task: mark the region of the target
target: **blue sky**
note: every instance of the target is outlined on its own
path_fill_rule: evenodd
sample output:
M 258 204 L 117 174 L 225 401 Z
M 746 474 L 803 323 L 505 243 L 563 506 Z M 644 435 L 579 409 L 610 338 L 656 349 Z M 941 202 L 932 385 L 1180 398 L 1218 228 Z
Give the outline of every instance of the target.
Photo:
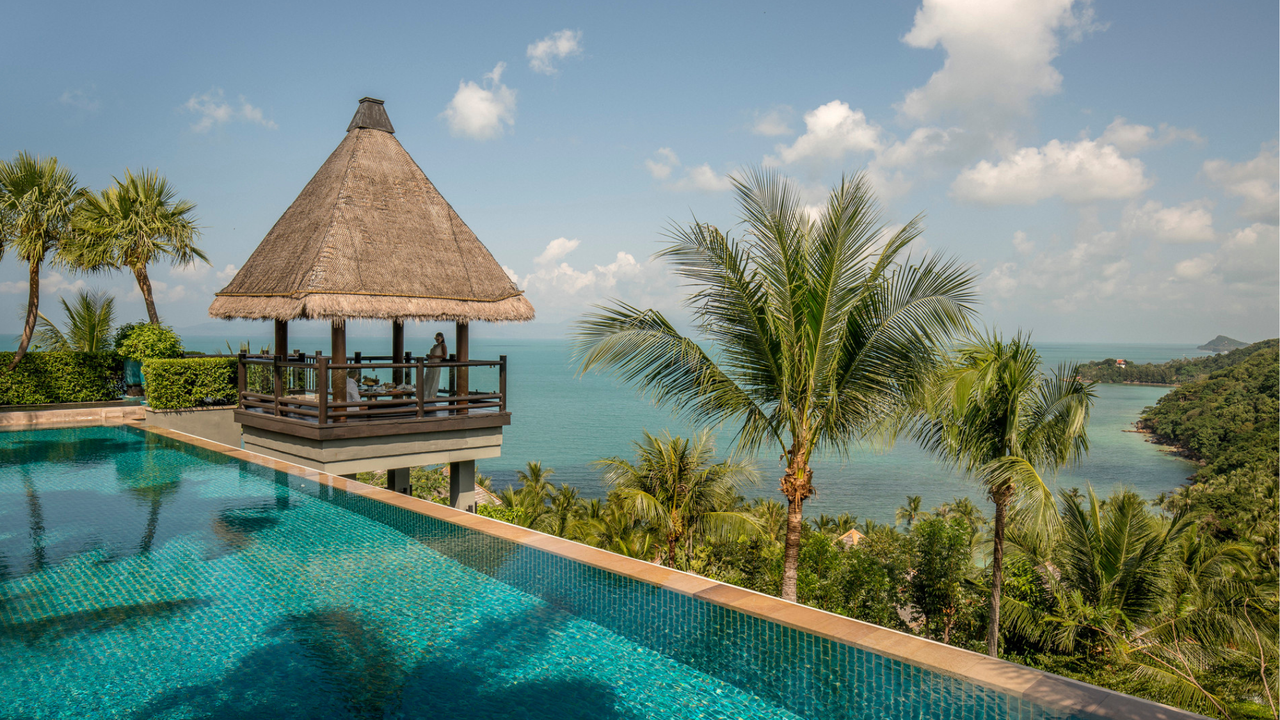
M 27 3 L 11 11 L 0 83 L 9 111 L 0 115 L 0 158 L 24 151 L 59 157 L 88 186 L 100 189 L 126 168 L 158 168 L 197 206 L 211 267 L 155 268 L 161 314 L 177 328 L 205 323 L 208 304 L 341 139 L 360 96 L 382 97 L 401 142 L 536 304 L 540 319 L 518 333 L 557 336 L 585 305 L 612 296 L 677 312 L 679 291 L 662 267 L 649 261 L 668 222 L 698 217 L 724 227 L 736 221 L 726 174 L 765 164 L 793 177 L 814 206 L 841 174 L 866 170 L 879 190 L 891 225 L 925 212 L 924 250 L 959 256 L 981 275 L 984 321 L 1057 341 L 1204 342 L 1220 332 L 1249 341 L 1276 335 L 1280 321 L 1277 247 L 1278 21 L 1276 3 L 919 0 L 860 4 L 606 4 L 198 4 Z M 42 304 L 84 285 L 116 293 L 123 320 L 144 315 L 128 276 L 82 278 L 49 269 Z M 10 256 L 0 266 L 0 330 L 16 332 L 25 295 L 25 270 Z

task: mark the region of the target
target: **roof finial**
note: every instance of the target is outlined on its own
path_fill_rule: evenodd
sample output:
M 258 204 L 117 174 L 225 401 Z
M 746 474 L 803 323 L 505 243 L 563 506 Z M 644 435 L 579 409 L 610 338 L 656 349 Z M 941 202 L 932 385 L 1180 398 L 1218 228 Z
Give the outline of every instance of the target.
M 349 132 L 358 128 L 364 128 L 380 130 L 394 135 L 394 129 L 383 106 L 383 100 L 364 96 L 360 101 L 358 108 L 347 130 Z

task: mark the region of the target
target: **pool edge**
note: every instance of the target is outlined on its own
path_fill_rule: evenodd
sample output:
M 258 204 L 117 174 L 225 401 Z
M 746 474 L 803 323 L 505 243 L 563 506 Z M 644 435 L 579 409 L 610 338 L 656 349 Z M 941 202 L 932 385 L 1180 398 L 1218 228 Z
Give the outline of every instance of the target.
M 148 425 L 137 420 L 126 420 L 123 425 L 283 472 L 482 533 L 675 592 L 777 624 L 906 663 L 1052 709 L 1099 720 L 1208 720 L 1205 716 L 992 657 L 810 607 L 692 574 L 617 554 L 597 548 L 301 466 L 178 431 Z

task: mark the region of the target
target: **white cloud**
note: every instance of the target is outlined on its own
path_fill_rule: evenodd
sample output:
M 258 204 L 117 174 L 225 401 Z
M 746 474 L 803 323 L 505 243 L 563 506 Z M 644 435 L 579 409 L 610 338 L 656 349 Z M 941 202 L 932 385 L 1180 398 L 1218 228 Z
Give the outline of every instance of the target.
M 239 269 L 233 264 L 227 264 L 222 271 L 218 271 L 215 275 L 219 280 L 225 283 L 229 283 L 235 276 Z
M 173 267 L 170 272 L 175 275 L 191 280 L 197 280 L 206 276 L 210 268 L 208 264 L 201 261 L 193 261 L 186 264 Z
M 540 320 L 552 320 L 580 313 L 585 305 L 603 302 L 610 297 L 616 297 L 637 306 L 670 309 L 678 307 L 680 295 L 663 267 L 653 262 L 640 262 L 627 252 L 619 251 L 612 262 L 580 270 L 564 260 L 578 245 L 578 241 L 559 238 L 551 241 L 535 261 L 537 270 L 521 277 L 512 270 L 505 268 L 538 309 Z
M 1019 149 L 996 163 L 983 161 L 961 172 L 952 185 L 952 191 L 960 199 L 989 205 L 1012 204 L 1032 204 L 1056 195 L 1069 202 L 1080 203 L 1100 200 L 1131 198 L 1146 190 L 1152 183 L 1145 175 L 1145 167 L 1140 160 L 1123 158 L 1115 147 L 1087 139 L 1070 144 L 1054 139 L 1041 148 L 1028 147 Z
M 910 91 L 898 107 L 904 115 L 920 120 L 955 115 L 981 123 L 986 130 L 991 122 L 1000 123 L 1012 117 L 1028 115 L 1032 99 L 1058 93 L 1063 76 L 1050 64 L 1059 54 L 1063 38 L 1075 39 L 1096 27 L 1088 0 L 925 0 L 915 15 L 913 27 L 901 40 L 909 46 L 925 49 L 941 46 L 948 54 L 943 66 L 923 86 Z
M 846 102 L 835 100 L 806 113 L 804 117 L 806 131 L 791 146 L 779 145 L 775 148 L 776 155 L 764 157 L 765 166 L 776 166 L 803 162 L 815 168 L 841 161 L 848 152 L 876 152 L 882 149 L 881 128 L 877 125 L 869 122 L 862 110 L 853 110 Z
M 64 105 L 85 112 L 95 112 L 100 108 L 100 103 L 94 93 L 94 88 L 90 87 L 88 90 L 82 89 L 71 89 L 67 90 L 60 96 L 59 102 Z
M 1259 296 L 1268 297 L 1273 306 L 1278 298 L 1277 286 L 1280 282 L 1280 230 L 1273 224 L 1259 222 L 1232 232 L 1219 250 L 1218 268 L 1224 281 L 1247 289 L 1257 287 Z
M 657 180 L 666 180 L 671 174 L 674 168 L 680 165 L 679 159 L 675 152 L 669 148 L 664 147 L 657 150 L 656 154 L 658 159 L 649 159 L 645 161 L 645 165 L 653 178 Z
M 1143 236 L 1166 242 L 1182 243 L 1210 241 L 1214 239 L 1213 221 L 1210 209 L 1213 205 L 1205 200 L 1193 201 L 1170 207 L 1164 207 L 1162 203 L 1152 200 L 1140 206 L 1132 202 L 1125 210 L 1122 221 L 1123 228 L 1131 234 Z
M 528 46 L 527 53 L 530 68 L 541 74 L 552 75 L 558 72 L 552 61 L 582 54 L 581 40 L 582 32 L 565 29 L 552 34 Z
M 682 191 L 689 190 L 695 190 L 705 192 L 722 192 L 728 190 L 733 186 L 728 176 L 717 173 L 708 164 L 704 164 L 687 169 L 684 176 L 669 186 L 673 189 Z
M 158 303 L 165 303 L 176 302 L 189 297 L 185 285 L 170 286 L 167 282 L 152 279 L 151 283 L 154 300 Z M 142 299 L 141 290 L 134 284 L 127 298 L 131 300 Z
M 676 153 L 670 148 L 660 148 L 655 154 L 656 158 L 647 159 L 644 166 L 655 180 L 663 181 L 666 188 L 678 191 L 721 192 L 731 188 L 732 184 L 728 176 L 717 173 L 706 163 L 697 166 L 685 168 L 683 174 L 678 178 L 673 179 L 673 172 L 683 166 Z
M 505 62 L 498 62 L 493 71 L 483 76 L 489 87 L 468 81 L 461 81 L 455 95 L 441 115 L 448 121 L 451 133 L 455 136 L 463 136 L 478 140 L 485 140 L 500 136 L 515 123 L 516 92 L 501 83 L 501 76 L 506 66 Z
M 244 96 L 239 96 L 238 104 L 225 102 L 223 89 L 214 88 L 208 92 L 192 96 L 183 107 L 188 111 L 196 114 L 200 118 L 191 127 L 194 132 L 205 133 L 214 127 L 235 121 L 246 122 L 259 125 L 268 129 L 277 129 L 277 124 L 265 118 L 262 110 L 250 104 Z
M 1174 275 L 1180 279 L 1189 280 L 1198 280 L 1207 275 L 1216 266 L 1216 260 L 1212 254 L 1206 253 L 1199 256 L 1178 262 L 1174 267 Z
M 512 282 L 518 284 L 519 280 L 518 274 L 511 268 L 502 264 L 502 269 Z
M 1035 250 L 1035 243 L 1029 240 L 1025 231 L 1016 231 L 1013 237 L 1012 242 L 1016 252 L 1021 255 L 1029 255 Z
M 1238 213 L 1248 220 L 1274 225 L 1280 224 L 1280 193 L 1277 186 L 1277 177 L 1280 172 L 1280 163 L 1275 142 L 1263 147 L 1256 158 L 1242 163 L 1231 163 L 1225 160 L 1212 160 L 1204 162 L 1203 171 L 1210 180 L 1221 186 L 1226 193 L 1243 199 Z
M 41 278 L 40 285 L 41 292 L 57 293 L 61 293 L 65 291 L 76 292 L 83 290 L 88 289 L 88 284 L 82 279 L 78 279 L 72 282 L 55 272 L 50 272 L 47 276 Z
M 1121 153 L 1134 154 L 1152 148 L 1164 146 L 1179 140 L 1202 144 L 1203 138 L 1193 130 L 1176 128 L 1164 123 L 1160 124 L 1158 130 L 1150 126 L 1130 124 L 1124 117 L 1116 117 L 1114 121 L 1108 126 L 1098 140 L 1101 144 L 1114 145 Z
M 576 239 L 571 240 L 563 237 L 560 237 L 549 242 L 543 252 L 535 258 L 534 262 L 538 265 L 544 265 L 556 262 L 562 259 L 579 246 L 580 242 Z
M 751 129 L 754 134 L 765 136 L 771 136 L 790 135 L 794 132 L 790 126 L 790 120 L 794 114 L 794 110 L 790 106 L 780 105 L 772 108 L 765 113 L 757 112 Z

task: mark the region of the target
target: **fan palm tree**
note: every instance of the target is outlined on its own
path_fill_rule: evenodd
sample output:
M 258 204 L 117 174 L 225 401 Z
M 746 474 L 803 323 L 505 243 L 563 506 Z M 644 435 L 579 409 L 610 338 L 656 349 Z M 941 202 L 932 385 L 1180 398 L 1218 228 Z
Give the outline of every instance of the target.
M 29 290 L 25 321 L 18 349 L 7 369 L 12 371 L 26 354 L 36 328 L 39 310 L 40 273 L 45 262 L 52 261 L 60 265 L 73 266 L 66 258 L 64 245 L 73 235 L 72 218 L 85 193 L 78 185 L 75 176 L 53 157 L 41 158 L 22 152 L 13 160 L 0 163 L 0 258 L 7 252 L 15 253 L 28 266 Z
M 74 252 L 81 264 L 92 267 L 104 265 L 132 270 L 145 302 L 150 323 L 160 325 L 147 266 L 165 257 L 174 265 L 186 265 L 198 260 L 208 264 L 208 259 L 195 243 L 200 234 L 194 215 L 195 203 L 176 197 L 176 190 L 156 171 L 143 170 L 137 175 L 126 169 L 123 180 L 115 178 L 115 185 L 98 193 L 89 193 L 76 216 L 76 224 L 83 232 Z
M 895 514 L 895 524 L 905 524 L 908 529 L 918 520 L 927 513 L 921 510 L 922 497 L 918 495 L 914 496 L 907 496 L 905 505 L 899 507 Z
M 33 340 L 43 350 L 54 351 L 104 352 L 111 349 L 112 331 L 115 317 L 113 297 L 103 292 L 80 290 L 74 302 L 69 304 L 65 298 L 59 298 L 66 317 L 65 328 L 59 328 L 42 313 L 39 314 L 38 326 Z
M 710 434 L 704 430 L 690 440 L 665 434 L 659 438 L 645 432 L 643 441 L 636 443 L 638 461 L 634 463 L 617 457 L 603 459 L 595 463 L 603 472 L 605 480 L 615 492 L 620 505 L 637 518 L 656 527 L 666 542 L 660 553 L 660 562 L 674 567 L 678 549 L 690 550 L 695 537 L 716 540 L 730 540 L 760 533 L 760 526 L 749 512 L 725 509 L 736 505 L 738 485 L 754 480 L 754 470 L 745 464 L 731 460 L 714 463 Z
M 914 433 L 923 446 L 981 482 L 995 507 L 992 532 L 992 575 L 987 650 L 993 657 L 998 655 L 1004 545 L 1008 512 L 1013 501 L 1021 493 L 1040 500 L 1042 508 L 1052 508 L 1052 495 L 1040 473 L 1052 472 L 1081 458 L 1088 450 L 1086 427 L 1094 395 L 1091 386 L 1078 380 L 1076 366 L 1062 366 L 1051 376 L 1045 376 L 1040 370 L 1040 355 L 1020 333 L 1007 343 L 995 334 L 981 336 L 960 347 L 952 363 L 937 375 L 927 393 L 929 408 Z
M 913 265 L 904 251 L 921 231 L 918 217 L 894 232 L 882 224 L 869 182 L 863 174 L 837 184 L 813 220 L 793 186 L 775 173 L 760 171 L 733 180 L 746 228 L 744 237 L 734 239 L 708 223 L 672 227 L 669 246 L 659 253 L 695 291 L 686 300 L 697 330 L 710 341 L 711 353 L 677 331 L 662 314 L 617 301 L 583 317 L 577 328 L 577 354 L 582 369 L 607 368 L 656 402 L 679 411 L 703 428 L 729 421 L 738 424 L 737 451 L 752 454 L 771 444 L 780 450 L 785 465 L 779 487 L 788 504 L 781 597 L 795 601 L 804 502 L 815 492 L 810 460 L 819 449 L 845 450 L 897 407 L 911 385 L 931 367 L 938 345 L 969 326 L 974 298 L 974 275 L 953 261 L 929 256 Z

